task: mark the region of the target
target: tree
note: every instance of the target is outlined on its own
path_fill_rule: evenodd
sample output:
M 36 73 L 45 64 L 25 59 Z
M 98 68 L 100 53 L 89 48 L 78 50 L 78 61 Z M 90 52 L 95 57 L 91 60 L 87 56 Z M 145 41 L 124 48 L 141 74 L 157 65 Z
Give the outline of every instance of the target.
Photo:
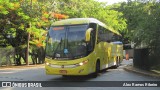
M 139 0 L 131 1 L 129 0 L 128 3 L 121 3 L 120 7 L 116 8 L 119 12 L 123 12 L 124 16 L 127 20 L 128 37 L 130 37 L 130 40 L 135 42 L 136 43 L 136 47 L 144 46 L 140 48 L 150 48 L 150 54 L 153 59 L 154 57 L 155 62 L 153 63 L 158 64 L 160 63 L 160 61 L 158 59 L 160 51 L 160 34 L 159 36 L 160 28 L 159 30 L 160 22 L 160 15 L 157 13 L 160 13 L 160 8 L 159 10 L 160 3 L 155 0 Z
M 88 1 L 84 0 L 61 0 L 57 3 L 59 3 L 58 9 L 59 8 L 61 13 L 67 14 L 70 18 L 85 18 L 83 17 L 90 18 L 96 18 L 98 19 L 107 25 L 111 28 L 112 28 L 119 31 L 125 32 L 127 26 L 126 21 L 125 17 L 124 19 L 123 17 L 123 13 L 117 11 L 112 9 L 111 7 L 107 6 L 106 7 L 106 3 L 102 3 L 94 0 L 86 0 Z
M 1 26 L 0 24 L 1 29 L 0 31 L 2 34 L 5 40 L 7 40 L 11 46 L 12 45 L 16 50 L 16 59 L 17 65 L 19 65 L 21 64 L 20 60 L 22 56 L 25 61 L 26 61 L 26 54 L 25 56 L 27 40 L 27 35 L 28 31 L 31 35 L 31 38 L 32 42 L 39 40 L 39 42 L 43 43 L 44 39 L 40 39 L 45 37 L 41 35 L 44 33 L 44 27 L 46 27 L 50 25 L 50 23 L 49 22 L 42 19 L 42 17 L 44 17 L 48 18 L 48 14 L 42 14 L 44 13 L 46 8 L 45 7 L 41 8 L 38 8 L 42 6 L 42 4 L 40 3 L 36 3 L 36 0 L 33 0 L 33 4 L 34 10 L 32 9 L 31 8 L 30 0 L 20 0 L 22 1 L 16 0 L 7 0 L 5 1 L 0 1 L 0 6 L 1 10 L 0 15 L 1 19 L 0 17 Z M 9 35 L 10 35 L 15 38 L 11 38 L 11 40 L 6 37 Z M 30 22 L 32 25 L 32 27 L 30 27 Z M 39 10 L 43 11 L 44 12 L 39 12 Z M 38 43 L 34 43 L 35 45 Z M 11 41 L 13 42 L 10 42 Z
M 123 19 L 123 13 L 119 12 L 115 10 L 110 7 L 106 6 L 106 3 L 101 3 L 94 0 L 46 0 L 48 1 L 40 0 L 8 0 L 4 1 L 0 1 L 0 21 L 2 24 L 0 25 L 1 29 L 0 33 L 1 32 L 5 40 L 8 40 L 9 44 L 16 48 L 17 54 L 17 64 L 21 64 L 20 59 L 22 56 L 26 62 L 26 56 L 25 54 L 27 45 L 28 35 L 30 35 L 29 43 L 31 46 L 31 53 L 34 51 L 38 51 L 37 47 L 38 48 L 43 48 L 44 50 L 45 42 L 44 44 L 45 38 L 45 29 L 49 27 L 51 23 L 57 20 L 59 20 L 59 18 L 80 18 L 84 17 L 91 18 L 96 18 L 108 25 L 107 26 L 119 31 L 124 32 L 125 32 L 126 28 L 126 21 L 124 17 Z M 12 43 L 7 37 L 7 35 L 10 35 L 14 38 L 11 38 Z

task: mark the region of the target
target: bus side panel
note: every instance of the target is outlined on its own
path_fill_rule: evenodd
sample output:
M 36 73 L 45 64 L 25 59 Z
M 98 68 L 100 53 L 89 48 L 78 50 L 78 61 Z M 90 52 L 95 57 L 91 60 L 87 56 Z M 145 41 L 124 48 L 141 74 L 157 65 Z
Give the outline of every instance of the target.
M 94 73 L 95 71 L 96 66 L 96 62 L 98 58 L 97 59 L 98 55 L 97 49 L 96 49 L 91 53 L 90 53 L 88 57 L 89 63 L 89 73 Z
M 101 70 L 107 68 L 108 68 L 109 58 L 111 54 L 110 50 L 109 46 L 110 48 L 110 44 L 106 42 L 100 42 L 96 45 L 95 50 L 96 54 L 97 53 L 95 58 L 97 58 L 97 60 L 100 60 L 100 68 Z M 96 66 L 96 62 L 95 60 L 95 64 Z
M 123 58 L 123 45 L 117 45 L 117 54 L 120 58 L 120 62 L 122 62 Z
M 104 42 L 104 49 L 103 47 L 104 53 L 104 59 L 105 61 L 103 65 L 103 69 L 108 68 L 109 67 L 109 63 L 110 51 L 109 52 L 110 48 L 109 49 L 110 45 L 110 44 L 106 42 Z
M 109 67 L 116 65 L 116 61 L 117 53 L 117 45 L 112 43 L 110 43 L 109 49 L 108 54 L 109 52 Z

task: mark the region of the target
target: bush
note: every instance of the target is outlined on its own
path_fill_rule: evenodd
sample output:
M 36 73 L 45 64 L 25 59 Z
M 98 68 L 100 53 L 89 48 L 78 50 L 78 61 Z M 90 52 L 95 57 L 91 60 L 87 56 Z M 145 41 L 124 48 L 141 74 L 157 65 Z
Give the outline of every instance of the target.
M 1 56 L 0 61 L 0 66 L 4 65 L 8 65 L 6 66 L 11 65 L 12 65 L 13 61 L 14 63 L 14 59 L 15 49 L 13 47 L 9 46 L 5 48 L 0 48 L 0 58 Z

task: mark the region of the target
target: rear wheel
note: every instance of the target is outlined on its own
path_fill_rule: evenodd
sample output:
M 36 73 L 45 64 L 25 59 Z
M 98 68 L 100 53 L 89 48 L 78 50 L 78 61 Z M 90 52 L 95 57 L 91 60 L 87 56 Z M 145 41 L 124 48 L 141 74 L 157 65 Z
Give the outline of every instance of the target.
M 120 66 L 120 57 L 117 56 L 116 61 L 115 69 L 116 68 Z

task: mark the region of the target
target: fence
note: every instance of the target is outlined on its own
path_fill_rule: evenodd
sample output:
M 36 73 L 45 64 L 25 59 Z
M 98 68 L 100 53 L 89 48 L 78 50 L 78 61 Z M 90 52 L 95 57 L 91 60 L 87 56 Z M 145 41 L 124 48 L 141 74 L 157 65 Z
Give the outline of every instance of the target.
M 158 54 L 157 56 L 154 52 L 154 54 L 151 54 L 151 49 L 146 48 L 142 48 L 140 49 L 136 49 L 134 50 L 134 54 L 133 63 L 134 67 L 136 67 L 147 70 L 150 70 L 153 66 L 160 65 L 160 61 L 159 57 L 160 55 Z

